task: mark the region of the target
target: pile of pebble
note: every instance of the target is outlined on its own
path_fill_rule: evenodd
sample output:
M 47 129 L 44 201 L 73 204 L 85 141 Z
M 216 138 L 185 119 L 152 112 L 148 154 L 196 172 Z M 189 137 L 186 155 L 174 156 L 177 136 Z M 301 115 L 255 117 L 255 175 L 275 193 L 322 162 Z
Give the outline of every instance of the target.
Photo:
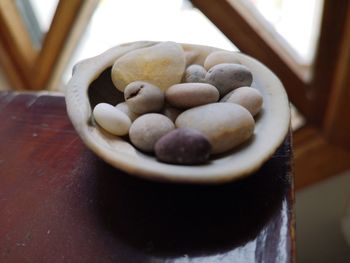
M 217 154 L 226 152 L 248 140 L 253 135 L 255 123 L 254 116 L 261 110 L 263 99 L 259 91 L 251 86 L 253 79 L 252 73 L 246 66 L 239 64 L 234 52 L 222 51 L 215 51 L 208 55 L 203 65 L 186 65 L 186 55 L 181 45 L 173 42 L 163 42 L 150 47 L 135 50 L 126 54 L 115 61 L 111 71 L 112 80 L 116 88 L 124 93 L 125 101 L 115 105 L 100 103 L 93 109 L 93 116 L 97 123 L 105 130 L 117 136 L 128 136 L 132 144 L 137 148 L 145 152 L 154 153 L 159 161 L 168 163 L 188 165 L 206 163 L 209 159 L 211 154 Z

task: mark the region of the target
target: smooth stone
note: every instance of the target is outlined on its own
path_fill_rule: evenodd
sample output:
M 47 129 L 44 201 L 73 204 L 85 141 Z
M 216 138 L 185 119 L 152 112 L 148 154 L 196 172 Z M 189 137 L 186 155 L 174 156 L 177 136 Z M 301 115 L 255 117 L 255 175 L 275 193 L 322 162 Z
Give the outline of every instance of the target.
M 239 105 L 231 103 L 212 103 L 187 110 L 178 116 L 175 123 L 176 127 L 181 128 L 191 128 L 196 129 L 203 133 L 209 140 L 212 146 L 212 153 L 217 154 L 225 152 L 246 141 L 253 135 L 255 122 L 251 114 L 243 107 Z
M 183 82 L 191 83 L 196 82 L 204 82 L 205 80 L 205 76 L 207 72 L 205 68 L 204 67 L 200 65 L 194 64 L 195 65 L 190 65 L 190 66 L 186 68 Z
M 253 76 L 249 69 L 245 66 L 236 64 L 223 63 L 225 64 L 219 64 L 212 67 L 207 73 L 205 78 L 205 82 L 209 83 L 215 86 L 219 91 L 221 97 L 225 96 L 226 94 L 235 89 L 244 86 L 250 86 L 253 80 Z
M 123 112 L 129 117 L 131 121 L 134 121 L 138 116 L 139 118 L 139 115 L 132 111 L 130 109 L 126 102 L 124 101 L 125 102 L 118 103 L 115 107 L 119 110 Z
M 232 91 L 223 97 L 220 101 L 221 102 L 227 102 L 239 104 L 245 108 L 254 116 L 261 110 L 263 102 L 263 97 L 259 91 L 257 89 L 249 87 L 241 87 Z
M 176 118 L 180 115 L 183 111 L 177 108 L 173 107 L 168 104 L 166 104 L 163 108 L 161 112 L 161 113 L 167 117 L 175 123 Z
M 161 110 L 164 104 L 164 92 L 160 90 L 157 86 L 151 84 L 143 81 L 135 81 L 129 84 L 128 84 L 124 91 L 124 97 L 127 104 L 132 111 L 138 114 L 142 114 L 152 112 L 157 112 Z
M 241 63 L 238 56 L 239 52 L 221 51 L 216 51 L 211 53 L 207 56 L 207 57 L 204 62 L 204 68 L 207 70 L 218 64 L 227 63 L 241 64 Z
M 106 103 L 100 103 L 95 106 L 95 107 L 93 111 L 93 116 L 95 120 L 102 128 L 110 133 L 115 135 L 122 136 L 128 134 L 129 129 L 131 125 L 131 121 L 130 119 L 125 113 L 111 105 Z
M 188 128 L 179 128 L 169 132 L 160 138 L 155 145 L 155 153 L 158 160 L 166 163 L 188 165 L 201 164 L 206 162 L 209 160 L 211 149 L 211 145 L 208 139 L 200 132 L 194 129 Z
M 181 109 L 185 109 L 202 105 L 210 103 L 217 102 L 219 98 L 219 93 L 217 88 L 210 84 L 204 83 L 183 83 L 179 84 L 176 84 L 172 86 L 166 91 L 165 96 L 166 100 L 169 104 L 173 106 Z
M 164 135 L 169 132 L 175 128 L 174 123 L 170 119 L 165 116 L 161 114 L 155 113 L 149 113 L 141 116 L 134 121 L 131 126 L 129 130 L 129 137 L 133 145 L 143 151 L 148 152 L 153 152 L 155 143 Z
M 152 83 L 164 91 L 173 84 L 180 83 L 185 70 L 186 62 L 185 54 L 180 44 L 173 42 L 162 42 L 153 46 L 134 50 L 126 54 L 117 60 L 113 65 L 111 74 L 112 80 L 117 89 L 123 91 L 128 84 L 134 81 L 140 80 Z

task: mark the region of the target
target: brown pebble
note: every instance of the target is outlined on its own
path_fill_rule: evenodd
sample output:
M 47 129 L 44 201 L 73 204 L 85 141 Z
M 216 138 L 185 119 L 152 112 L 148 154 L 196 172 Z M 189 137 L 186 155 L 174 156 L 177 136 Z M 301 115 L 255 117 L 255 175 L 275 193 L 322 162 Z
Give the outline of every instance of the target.
M 211 150 L 211 145 L 208 139 L 200 132 L 194 129 L 188 128 L 180 128 L 172 131 L 166 134 L 159 139 L 155 145 L 155 153 L 158 160 L 166 163 L 188 165 L 201 164 L 207 162 L 209 158 Z

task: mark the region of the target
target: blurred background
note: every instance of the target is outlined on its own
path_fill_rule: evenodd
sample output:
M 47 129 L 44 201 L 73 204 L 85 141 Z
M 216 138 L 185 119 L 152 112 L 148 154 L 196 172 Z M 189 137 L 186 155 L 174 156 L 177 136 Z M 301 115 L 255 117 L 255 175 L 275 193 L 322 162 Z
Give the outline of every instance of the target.
M 74 64 L 83 59 L 97 55 L 109 48 L 122 43 L 139 40 L 168 40 L 214 46 L 229 50 L 239 50 L 261 60 L 282 79 L 292 104 L 292 118 L 297 228 L 297 262 L 350 262 L 350 87 L 350 1 L 346 0 L 198 0 L 147 0 L 44 0 L 0 0 L 0 90 L 29 91 L 49 90 L 63 93 Z

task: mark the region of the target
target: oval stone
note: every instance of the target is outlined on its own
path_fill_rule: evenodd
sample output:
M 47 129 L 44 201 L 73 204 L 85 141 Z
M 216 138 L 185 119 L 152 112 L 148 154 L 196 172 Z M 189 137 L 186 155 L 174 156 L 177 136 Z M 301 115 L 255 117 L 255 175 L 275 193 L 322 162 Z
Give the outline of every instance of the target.
M 153 152 L 155 143 L 164 135 L 174 129 L 174 123 L 170 119 L 165 116 L 161 114 L 155 113 L 149 113 L 141 116 L 134 121 L 131 126 L 129 132 L 129 137 L 133 145 L 143 151 L 148 152 Z
M 249 69 L 245 66 L 237 64 L 223 63 L 225 64 L 219 64 L 212 67 L 207 73 L 205 78 L 205 82 L 209 83 L 215 86 L 219 91 L 221 98 L 229 92 L 239 87 L 246 86 L 250 86 L 252 82 L 253 78 L 252 74 Z
M 207 162 L 209 158 L 211 150 L 211 145 L 208 139 L 200 132 L 194 129 L 188 128 L 179 128 L 169 132 L 159 139 L 155 145 L 155 152 L 157 159 L 163 162 L 174 164 L 191 165 L 195 164 L 199 164 Z
M 254 116 L 260 111 L 263 103 L 263 98 L 261 94 L 257 89 L 249 87 L 241 87 L 232 91 L 225 96 L 219 101 L 222 102 L 227 102 L 239 104 L 245 108 Z
M 122 136 L 127 134 L 129 130 L 131 123 L 131 121 L 129 117 L 123 112 L 111 105 L 106 103 L 100 103 L 95 106 L 95 107 L 93 111 L 93 116 L 96 122 L 105 130 L 115 135 Z
M 172 86 L 166 91 L 165 96 L 166 100 L 169 104 L 173 106 L 181 109 L 185 109 L 206 104 L 210 103 L 217 102 L 219 98 L 219 93 L 216 87 L 212 85 L 205 83 L 183 83 L 179 84 L 176 84 Z
M 181 128 L 191 128 L 196 129 L 203 133 L 209 140 L 212 146 L 212 153 L 215 154 L 222 153 L 231 149 L 249 139 L 253 135 L 255 122 L 251 114 L 243 107 L 239 105 L 231 103 L 212 103 L 187 110 L 180 114 L 176 120 L 176 127 Z
M 185 54 L 180 44 L 173 42 L 163 42 L 153 46 L 139 49 L 130 52 L 119 58 L 113 65 L 111 74 L 112 80 L 117 89 L 123 91 L 128 84 L 134 81 L 140 80 L 152 83 L 164 91 L 173 84 L 180 83 L 185 70 L 186 62 Z
M 237 54 L 238 54 L 238 52 L 224 51 L 214 51 L 208 55 L 204 62 L 204 67 L 207 71 L 208 70 L 217 64 L 228 63 L 240 64 L 240 61 Z

